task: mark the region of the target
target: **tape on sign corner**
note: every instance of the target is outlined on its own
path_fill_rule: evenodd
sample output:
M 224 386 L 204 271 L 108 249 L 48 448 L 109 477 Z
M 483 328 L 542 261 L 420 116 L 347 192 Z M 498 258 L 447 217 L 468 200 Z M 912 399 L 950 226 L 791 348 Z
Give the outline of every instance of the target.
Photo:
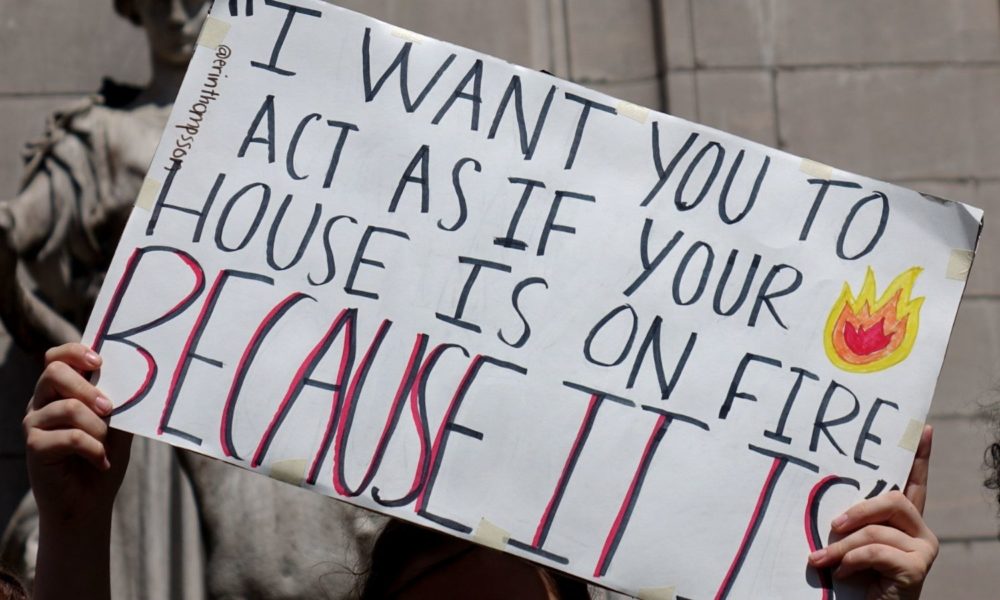
M 482 518 L 473 534 L 473 539 L 480 544 L 499 550 L 504 550 L 510 537 L 508 532 L 490 522 L 486 518 Z
M 141 187 L 135 203 L 136 207 L 143 209 L 147 211 L 151 210 L 157 199 L 161 185 L 161 183 L 153 178 L 147 177 L 144 181 Z
M 966 281 L 974 256 L 974 252 L 967 250 L 957 249 L 953 249 L 949 258 L 946 273 L 946 278 L 961 281 Z
M 898 447 L 911 452 L 916 451 L 920 441 L 924 427 L 924 422 L 911 418 L 898 443 Z
M 833 168 L 829 166 L 819 162 L 804 158 L 803 158 L 799 168 L 801 172 L 818 178 L 827 180 L 832 179 L 833 173 Z
M 301 486 L 305 478 L 305 471 L 309 461 L 305 459 L 293 459 L 291 460 L 280 461 L 271 465 L 269 476 L 273 479 L 294 485 Z
M 952 203 L 952 201 L 945 199 L 929 194 L 922 192 L 917 192 L 924 198 L 931 201 L 935 202 L 939 204 L 947 205 Z
M 415 32 L 398 27 L 392 27 L 391 34 L 396 37 L 410 42 L 421 43 L 425 40 L 424 36 Z
M 637 598 L 640 600 L 676 600 L 676 586 L 667 586 L 665 587 L 649 588 L 643 589 L 638 592 Z
M 215 49 L 224 41 L 230 29 L 231 25 L 227 22 L 214 17 L 208 16 L 206 20 L 197 42 L 199 45 Z
M 615 107 L 618 113 L 626 117 L 636 121 L 642 124 L 645 124 L 650 113 L 650 109 L 625 101 L 620 101 Z

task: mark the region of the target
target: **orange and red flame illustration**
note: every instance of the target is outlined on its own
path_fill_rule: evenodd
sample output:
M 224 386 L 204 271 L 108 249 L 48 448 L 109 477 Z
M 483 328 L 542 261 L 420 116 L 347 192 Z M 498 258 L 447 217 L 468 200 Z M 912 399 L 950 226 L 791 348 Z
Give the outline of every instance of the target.
M 843 291 L 833 307 L 826 323 L 824 345 L 829 359 L 841 369 L 852 372 L 869 373 L 882 370 L 899 363 L 909 355 L 915 341 L 919 325 L 919 314 L 924 298 L 909 299 L 916 280 L 923 269 L 919 267 L 913 267 L 897 276 L 881 295 L 877 296 L 876 279 L 870 266 L 859 293 L 855 297 L 848 283 L 844 284 Z

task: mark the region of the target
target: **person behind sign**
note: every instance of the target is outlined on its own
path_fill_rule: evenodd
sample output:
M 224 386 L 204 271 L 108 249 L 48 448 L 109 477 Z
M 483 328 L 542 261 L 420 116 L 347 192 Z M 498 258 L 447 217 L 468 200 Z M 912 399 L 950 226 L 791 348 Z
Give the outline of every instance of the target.
M 1000 434 L 996 441 L 990 444 L 986 450 L 985 455 L 985 461 L 988 471 L 988 475 L 984 483 L 986 487 L 996 493 L 997 502 L 1000 503 Z M 996 425 L 1000 426 L 1000 420 L 998 420 Z
M 46 367 L 36 386 L 23 423 L 27 444 L 28 471 L 40 514 L 40 534 L 34 597 L 38 600 L 61 598 L 110 598 L 108 545 L 112 504 L 127 467 L 132 435 L 109 428 L 106 419 L 113 405 L 86 377 L 101 366 L 101 358 L 83 344 L 71 343 L 50 349 L 45 356 Z M 902 600 L 918 598 L 927 574 L 938 552 L 938 541 L 921 516 L 926 496 L 932 431 L 925 427 L 905 490 L 895 491 L 861 502 L 833 521 L 832 532 L 838 540 L 808 556 L 809 567 L 832 570 L 839 579 L 868 571 L 869 599 Z M 516 585 L 518 597 L 560 598 L 577 597 L 582 586 L 562 586 L 555 577 L 531 566 L 520 573 L 508 566 L 498 569 L 486 563 L 469 565 L 435 572 L 436 582 L 417 591 L 404 585 L 391 591 L 385 584 L 388 579 L 404 583 L 421 578 L 422 560 L 431 549 L 412 537 L 404 550 L 398 543 L 384 544 L 385 554 L 376 552 L 365 597 L 440 597 L 475 588 L 478 596 L 501 597 L 497 593 Z

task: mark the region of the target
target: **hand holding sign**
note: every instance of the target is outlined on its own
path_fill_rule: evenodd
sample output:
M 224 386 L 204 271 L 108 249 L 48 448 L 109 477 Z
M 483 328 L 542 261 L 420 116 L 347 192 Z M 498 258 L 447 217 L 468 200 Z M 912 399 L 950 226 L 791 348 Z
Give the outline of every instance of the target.
M 32 490 L 39 509 L 40 535 L 33 596 L 40 599 L 74 597 L 110 597 L 108 552 L 112 505 L 127 468 L 132 434 L 110 429 L 103 419 L 111 412 L 111 402 L 83 376 L 103 365 L 100 357 L 81 344 L 68 344 L 48 350 L 45 359 L 46 367 L 38 382 L 23 423 L 27 445 L 27 461 Z
M 837 565 L 834 577 L 845 578 L 868 570 L 877 572 L 877 580 L 868 585 L 867 598 L 882 600 L 914 600 L 919 598 L 924 580 L 938 552 L 938 540 L 921 518 L 926 497 L 928 466 L 931 448 L 932 430 L 930 426 L 925 426 L 911 472 L 904 492 L 895 491 L 865 501 L 851 508 L 833 522 L 833 533 L 846 536 L 824 549 L 813 552 L 809 558 L 809 563 L 821 570 Z

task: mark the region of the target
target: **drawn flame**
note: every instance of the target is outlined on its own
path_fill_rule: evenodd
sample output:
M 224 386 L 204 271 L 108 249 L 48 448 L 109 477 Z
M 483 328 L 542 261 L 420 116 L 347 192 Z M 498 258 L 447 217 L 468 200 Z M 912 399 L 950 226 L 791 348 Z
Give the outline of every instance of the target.
M 857 296 L 853 294 L 849 284 L 845 282 L 842 292 L 831 311 L 825 327 L 824 344 L 828 358 L 838 367 L 849 372 L 868 373 L 883 370 L 899 363 L 909 355 L 917 335 L 919 324 L 919 314 L 924 298 L 910 299 L 916 279 L 923 270 L 919 267 L 913 267 L 897 276 L 878 298 L 875 275 L 869 266 L 862 286 Z

